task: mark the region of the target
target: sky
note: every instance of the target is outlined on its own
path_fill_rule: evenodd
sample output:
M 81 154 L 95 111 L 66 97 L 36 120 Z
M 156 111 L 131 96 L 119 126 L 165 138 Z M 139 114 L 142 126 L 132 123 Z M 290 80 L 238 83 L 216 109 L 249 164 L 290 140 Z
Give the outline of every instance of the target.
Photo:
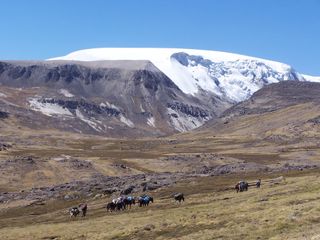
M 299 72 L 311 75 L 320 75 L 320 0 L 2 0 L 0 10 L 0 60 L 38 60 L 65 55 L 73 51 L 89 48 L 104 47 L 146 47 L 185 48 L 211 50 L 231 52 L 283 62 L 292 66 Z

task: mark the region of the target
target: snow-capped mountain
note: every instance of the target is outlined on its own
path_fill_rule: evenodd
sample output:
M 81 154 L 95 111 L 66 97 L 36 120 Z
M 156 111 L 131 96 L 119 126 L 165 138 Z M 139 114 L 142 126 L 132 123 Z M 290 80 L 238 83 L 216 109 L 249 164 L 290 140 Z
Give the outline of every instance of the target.
M 150 48 L 97 48 L 73 52 L 65 56 L 49 59 L 52 60 L 71 60 L 86 61 L 109 60 L 149 60 L 160 70 L 170 78 L 184 93 L 196 96 L 201 91 L 211 92 L 221 97 L 236 102 L 242 101 L 249 98 L 255 92 L 267 84 L 288 80 L 311 81 L 320 81 L 320 78 L 303 75 L 299 74 L 289 65 L 273 61 L 241 55 L 223 52 L 187 49 L 172 49 Z
M 318 76 L 312 76 L 304 74 L 301 74 L 303 78 L 307 81 L 314 82 L 320 82 L 320 77 Z
M 0 115 L 12 118 L 10 122 L 20 121 L 23 126 L 39 129 L 46 128 L 116 137 L 158 136 L 180 132 L 184 132 L 199 127 L 211 119 L 216 119 L 227 109 L 239 102 L 248 99 L 253 93 L 269 84 L 288 80 L 299 81 L 320 81 L 320 78 L 300 74 L 287 64 L 251 57 L 223 52 L 183 49 L 155 49 L 149 48 L 141 49 L 135 48 L 129 49 L 101 48 L 77 51 L 63 57 L 54 58 L 44 61 L 0 61 Z

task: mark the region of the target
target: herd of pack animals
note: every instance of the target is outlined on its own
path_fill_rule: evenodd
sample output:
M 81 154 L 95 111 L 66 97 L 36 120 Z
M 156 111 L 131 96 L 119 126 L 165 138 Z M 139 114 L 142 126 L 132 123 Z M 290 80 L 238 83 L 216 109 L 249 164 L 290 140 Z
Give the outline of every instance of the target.
M 154 201 L 153 197 L 145 194 L 138 197 L 130 196 L 121 196 L 112 200 L 112 201 L 108 203 L 105 207 L 108 212 L 118 211 L 122 211 L 127 209 L 131 209 L 132 205 L 134 205 L 138 202 L 139 207 L 143 207 L 147 206 Z M 81 212 L 81 216 L 84 217 L 86 216 L 88 207 L 86 203 L 82 203 L 77 206 L 75 206 L 69 209 L 70 218 L 74 218 L 77 217 Z M 234 188 L 238 194 L 238 192 L 248 191 L 249 186 L 250 186 L 248 182 L 244 181 L 239 181 L 235 186 Z M 185 202 L 185 197 L 183 193 L 177 193 L 172 195 L 175 201 L 181 203 L 181 201 Z M 256 188 L 260 188 L 261 184 L 261 179 L 259 179 L 255 184 Z

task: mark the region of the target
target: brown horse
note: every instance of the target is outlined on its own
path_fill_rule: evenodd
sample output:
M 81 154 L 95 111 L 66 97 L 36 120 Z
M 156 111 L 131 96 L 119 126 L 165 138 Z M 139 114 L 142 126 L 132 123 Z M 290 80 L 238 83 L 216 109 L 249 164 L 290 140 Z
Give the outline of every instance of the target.
M 87 212 L 87 204 L 86 203 L 82 203 L 78 205 L 80 206 L 78 207 L 81 213 L 82 213 L 82 217 L 85 217 Z

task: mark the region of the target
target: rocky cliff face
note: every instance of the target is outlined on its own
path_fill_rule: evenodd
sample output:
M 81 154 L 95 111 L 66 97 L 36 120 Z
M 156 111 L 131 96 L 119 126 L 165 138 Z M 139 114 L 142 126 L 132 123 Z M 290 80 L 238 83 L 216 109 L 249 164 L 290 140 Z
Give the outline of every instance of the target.
M 149 136 L 170 134 L 175 132 L 188 131 L 201 125 L 210 119 L 215 117 L 229 106 L 229 102 L 212 94 L 204 92 L 194 96 L 183 93 L 171 80 L 148 61 L 108 61 L 86 62 L 60 61 L 46 61 L 44 62 L 0 62 L 0 110 L 8 115 L 18 118 L 21 124 L 33 128 L 55 128 L 63 130 L 97 134 L 108 136 Z

